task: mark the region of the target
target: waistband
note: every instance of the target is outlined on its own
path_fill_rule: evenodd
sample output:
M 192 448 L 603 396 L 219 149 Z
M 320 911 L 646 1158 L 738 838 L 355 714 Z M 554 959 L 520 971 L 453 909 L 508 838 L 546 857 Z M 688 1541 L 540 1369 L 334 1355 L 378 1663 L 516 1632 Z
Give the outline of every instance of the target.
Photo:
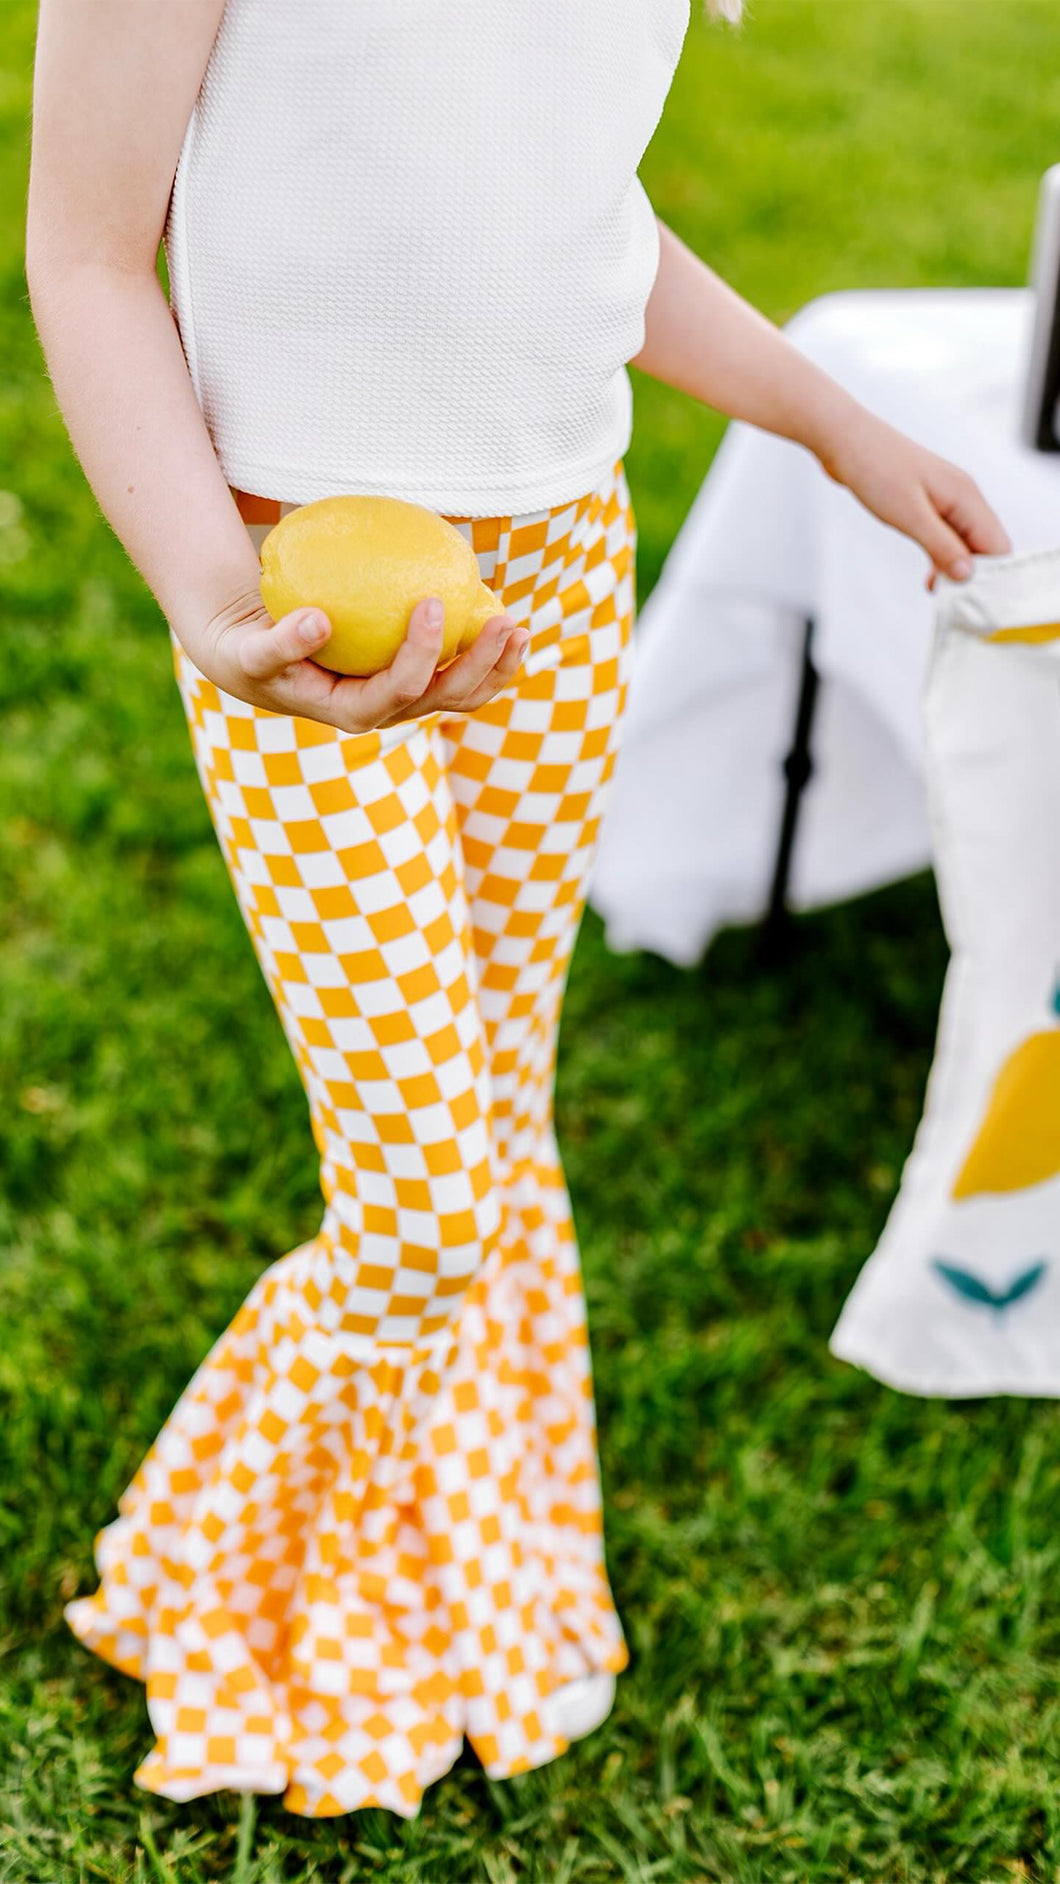
M 594 502 L 603 488 L 611 488 L 619 483 L 624 473 L 624 457 L 619 457 L 611 467 L 606 479 L 577 498 L 571 498 L 533 512 L 519 515 L 501 514 L 491 517 L 468 516 L 462 513 L 440 513 L 450 523 L 475 525 L 476 533 L 529 520 L 557 517 L 570 512 L 580 514 Z M 291 502 L 258 496 L 230 485 L 229 489 L 242 519 L 249 526 L 269 528 L 300 505 Z

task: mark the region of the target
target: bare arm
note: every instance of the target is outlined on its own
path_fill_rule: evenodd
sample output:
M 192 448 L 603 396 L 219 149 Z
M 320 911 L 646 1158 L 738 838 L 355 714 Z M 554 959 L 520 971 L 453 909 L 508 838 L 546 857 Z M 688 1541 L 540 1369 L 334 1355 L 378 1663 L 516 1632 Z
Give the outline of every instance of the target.
M 73 445 L 98 503 L 184 646 L 209 679 L 258 705 L 323 720 L 354 732 L 444 707 L 477 706 L 511 678 L 526 638 L 507 616 L 493 618 L 467 653 L 436 675 L 442 628 L 431 624 L 424 600 L 413 612 L 408 636 L 389 670 L 367 682 L 341 680 L 305 656 L 326 639 L 330 625 L 316 610 L 316 630 L 302 638 L 300 614 L 273 625 L 260 599 L 258 560 L 218 462 L 187 369 L 178 332 L 155 268 L 180 147 L 222 14 L 224 0 L 39 0 L 25 262 L 31 305 L 55 393 Z
M 834 480 L 848 486 L 871 511 L 921 544 L 937 569 L 959 579 L 971 571 L 966 552 L 1002 553 L 1011 548 L 1007 534 L 970 477 L 873 415 L 795 347 L 775 325 L 743 299 L 659 220 L 661 261 L 646 311 L 644 347 L 630 363 L 721 411 L 807 446 Z
M 186 368 L 178 333 L 156 273 L 156 260 L 179 148 L 222 11 L 224 0 L 182 0 L 176 5 L 109 4 L 109 0 L 43 0 L 40 9 L 35 72 L 26 256 L 31 305 L 59 405 L 86 475 L 105 515 L 180 636 L 257 585 L 257 559 L 215 456 Z

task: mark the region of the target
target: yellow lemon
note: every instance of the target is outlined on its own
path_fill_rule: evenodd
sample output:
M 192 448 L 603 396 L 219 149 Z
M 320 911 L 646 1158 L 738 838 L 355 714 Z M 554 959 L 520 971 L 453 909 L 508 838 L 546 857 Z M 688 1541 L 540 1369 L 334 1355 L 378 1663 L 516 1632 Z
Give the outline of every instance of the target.
M 504 612 L 498 596 L 481 581 L 476 554 L 465 536 L 451 523 L 427 507 L 388 497 L 345 495 L 310 502 L 293 509 L 270 530 L 261 544 L 261 595 L 274 620 L 299 607 L 319 606 L 332 622 L 332 634 L 312 658 L 335 672 L 365 677 L 389 665 L 404 638 L 413 606 L 428 596 L 438 596 L 446 608 L 440 664 L 446 664 L 471 645 L 487 620 Z
M 1012 1052 L 997 1076 L 981 1126 L 952 1189 L 955 1200 L 984 1192 L 1006 1192 L 1026 1188 L 1051 1178 L 1060 1170 L 1060 1028 L 1031 1035 Z

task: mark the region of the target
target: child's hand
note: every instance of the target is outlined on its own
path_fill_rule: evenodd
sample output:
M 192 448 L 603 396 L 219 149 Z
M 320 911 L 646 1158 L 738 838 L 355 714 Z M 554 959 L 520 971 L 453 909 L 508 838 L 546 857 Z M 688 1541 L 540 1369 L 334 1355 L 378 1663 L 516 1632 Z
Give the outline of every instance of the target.
M 272 712 L 319 720 L 349 734 L 360 734 L 439 711 L 461 713 L 481 706 L 512 681 L 530 636 L 503 612 L 489 619 L 470 648 L 438 672 L 437 661 L 442 647 L 444 612 L 437 602 L 437 621 L 431 620 L 429 596 L 412 609 L 406 637 L 389 667 L 365 679 L 337 675 L 313 661 L 312 652 L 325 644 L 331 628 L 321 609 L 297 609 L 274 623 L 256 590 L 249 592 L 215 616 L 202 636 L 202 647 L 187 650 L 204 674 L 226 692 Z
M 921 544 L 934 565 L 925 582 L 930 590 L 940 572 L 960 582 L 973 572 L 969 554 L 1006 554 L 1012 546 L 1006 531 L 970 476 L 956 466 L 923 447 L 865 409 L 852 420 L 848 414 L 830 449 L 817 455 L 830 478 L 848 488 L 873 514 Z

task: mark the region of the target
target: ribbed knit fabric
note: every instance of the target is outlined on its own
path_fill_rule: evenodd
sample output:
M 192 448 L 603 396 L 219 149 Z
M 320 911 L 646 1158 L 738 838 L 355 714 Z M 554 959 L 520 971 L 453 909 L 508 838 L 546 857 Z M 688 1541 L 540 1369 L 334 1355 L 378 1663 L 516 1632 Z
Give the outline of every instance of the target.
M 633 393 L 626 364 L 643 346 L 645 305 L 659 264 L 658 227 L 636 170 L 661 113 L 687 30 L 690 0 L 228 0 L 182 146 L 164 235 L 173 305 L 196 393 L 227 481 L 243 490 L 298 503 L 345 492 L 393 495 L 466 517 L 536 510 L 586 493 L 628 447 Z

